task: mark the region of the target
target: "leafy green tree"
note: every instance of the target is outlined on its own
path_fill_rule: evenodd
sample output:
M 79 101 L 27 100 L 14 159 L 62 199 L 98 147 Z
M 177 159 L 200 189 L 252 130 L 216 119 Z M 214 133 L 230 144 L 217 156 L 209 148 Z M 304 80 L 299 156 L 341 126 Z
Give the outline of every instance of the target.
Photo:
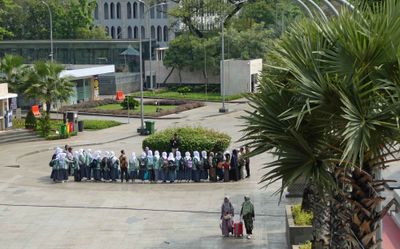
M 12 0 L 0 0 L 0 24 L 4 20 L 7 13 L 13 9 L 14 5 Z M 8 30 L 6 26 L 0 25 L 0 40 L 2 40 L 4 36 L 12 36 L 12 33 L 9 31 Z
M 27 85 L 26 89 L 24 93 L 26 96 L 31 97 L 45 103 L 46 105 L 46 111 L 49 115 L 52 104 L 58 101 L 67 101 L 70 96 L 75 92 L 73 88 L 74 84 L 67 79 L 60 77 L 60 73 L 64 68 L 62 65 L 54 63 L 43 61 L 39 61 L 34 63 L 33 67 L 29 69 L 28 76 L 26 83 Z
M 377 194 L 382 190 L 380 186 L 385 182 L 377 178 L 383 165 L 399 159 L 392 153 L 398 152 L 400 101 L 399 55 L 400 39 L 400 3 L 395 0 L 387 0 L 370 7 L 366 6 L 353 12 L 343 11 L 340 17 L 327 21 L 317 19 L 297 23 L 288 31 L 272 52 L 277 61 L 273 66 L 287 77 L 281 81 L 274 81 L 280 77 L 264 78 L 259 92 L 249 95 L 250 104 L 255 112 L 249 111 L 245 118 L 247 126 L 244 138 L 253 149 L 253 155 L 268 151 L 276 155 L 276 160 L 265 165 L 266 173 L 261 180 L 267 185 L 282 180 L 280 194 L 300 177 L 305 177 L 310 185 L 309 194 L 314 215 L 313 228 L 313 245 L 320 244 L 325 248 L 376 248 L 376 233 L 379 222 L 392 204 L 393 199 L 380 212 L 376 207 L 385 200 Z
M 96 2 L 92 0 L 68 0 L 64 1 L 54 0 L 47 0 L 46 2 L 49 6 L 51 10 L 53 19 L 53 35 L 54 39 L 105 39 L 107 38 L 104 30 L 93 26 L 93 14 Z M 3 37 L 7 39 L 49 39 L 49 25 L 50 19 L 48 9 L 41 1 L 33 0 L 14 0 L 15 7 L 10 11 L 5 11 L 3 20 L 0 19 L 0 26 L 5 26 L 10 33 Z

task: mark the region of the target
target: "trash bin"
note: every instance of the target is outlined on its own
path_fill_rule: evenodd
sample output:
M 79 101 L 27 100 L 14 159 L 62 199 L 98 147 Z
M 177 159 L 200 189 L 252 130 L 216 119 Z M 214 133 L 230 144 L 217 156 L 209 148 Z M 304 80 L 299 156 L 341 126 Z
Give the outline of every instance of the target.
M 60 127 L 60 136 L 62 137 L 66 137 L 67 135 L 67 126 L 64 124 L 63 123 Z
M 78 131 L 81 132 L 84 130 L 84 121 L 82 120 L 80 121 L 78 121 Z
M 68 125 L 69 129 L 69 133 L 75 132 L 74 131 L 74 123 L 73 122 L 69 122 Z
M 155 130 L 155 122 L 153 121 L 145 121 L 146 130 L 147 130 L 150 135 L 153 134 L 154 134 Z

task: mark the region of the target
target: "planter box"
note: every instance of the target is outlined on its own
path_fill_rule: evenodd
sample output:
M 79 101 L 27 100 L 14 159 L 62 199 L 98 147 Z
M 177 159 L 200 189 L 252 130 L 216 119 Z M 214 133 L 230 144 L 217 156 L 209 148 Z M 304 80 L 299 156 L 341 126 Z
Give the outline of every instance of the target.
M 293 206 L 287 205 L 286 206 L 286 224 L 287 242 L 289 246 L 290 249 L 292 249 L 292 245 L 299 245 L 311 240 L 312 240 L 312 226 L 299 226 L 295 225 L 291 208 Z

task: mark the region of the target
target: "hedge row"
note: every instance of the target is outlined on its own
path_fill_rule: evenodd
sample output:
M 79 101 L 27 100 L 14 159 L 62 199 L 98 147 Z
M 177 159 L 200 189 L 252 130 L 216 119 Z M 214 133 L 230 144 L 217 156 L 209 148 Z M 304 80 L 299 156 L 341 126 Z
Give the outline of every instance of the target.
M 143 148 L 148 147 L 153 150 L 164 151 L 171 151 L 170 140 L 176 132 L 181 141 L 179 149 L 183 154 L 184 157 L 184 152 L 188 151 L 192 153 L 194 150 L 200 151 L 204 150 L 217 152 L 221 151 L 225 151 L 229 146 L 231 142 L 231 137 L 227 134 L 210 129 L 199 127 L 181 127 L 177 128 L 170 128 L 156 133 L 150 136 L 143 140 L 142 146 Z
M 59 110 L 64 111 L 81 110 L 93 108 L 104 105 L 110 104 L 121 103 L 114 99 L 102 99 L 104 100 L 87 101 L 77 104 L 65 106 L 64 106 Z

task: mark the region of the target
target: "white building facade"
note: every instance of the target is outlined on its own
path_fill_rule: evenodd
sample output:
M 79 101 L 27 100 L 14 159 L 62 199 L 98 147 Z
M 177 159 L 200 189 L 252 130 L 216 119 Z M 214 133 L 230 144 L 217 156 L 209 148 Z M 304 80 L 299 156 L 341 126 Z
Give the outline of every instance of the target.
M 95 25 L 104 27 L 108 35 L 113 39 L 133 39 L 138 40 L 142 34 L 142 39 L 148 39 L 150 34 L 152 41 L 155 41 L 159 47 L 165 47 L 170 40 L 174 38 L 174 32 L 171 28 L 171 23 L 168 17 L 168 9 L 174 4 L 168 1 L 164 4 L 158 4 L 150 6 L 138 0 L 97 0 L 97 6 L 94 13 Z M 148 20 L 150 20 L 150 24 L 149 26 Z

